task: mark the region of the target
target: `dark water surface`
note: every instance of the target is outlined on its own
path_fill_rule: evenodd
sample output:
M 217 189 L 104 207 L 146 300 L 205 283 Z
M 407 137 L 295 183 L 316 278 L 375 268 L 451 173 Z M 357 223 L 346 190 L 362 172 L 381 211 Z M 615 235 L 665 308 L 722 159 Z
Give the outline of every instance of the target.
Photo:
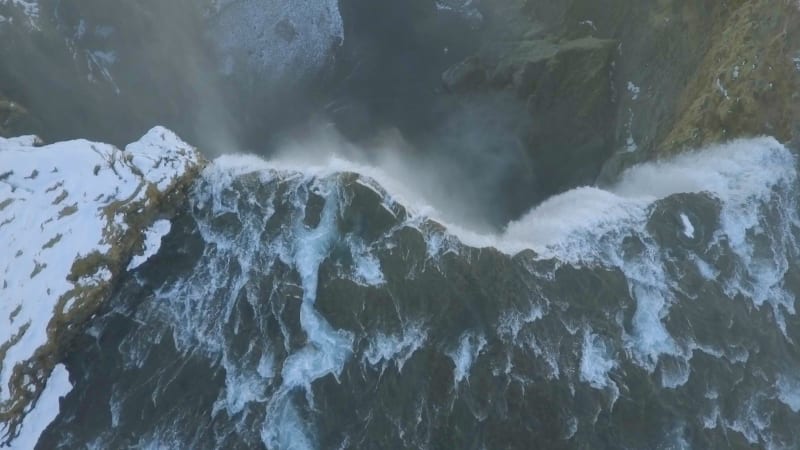
M 405 192 L 384 191 L 392 180 L 357 166 L 289 167 L 245 157 L 223 157 L 207 169 L 157 255 L 129 275 L 66 362 L 75 386 L 40 442 L 39 448 L 397 448 L 788 448 L 800 447 L 800 351 L 800 326 L 794 303 L 800 288 L 798 260 L 797 161 L 792 153 L 772 139 L 740 141 L 662 163 L 635 167 L 611 189 L 580 188 L 552 198 L 495 236 L 477 235 L 452 224 L 446 228 L 418 212 L 422 201 Z

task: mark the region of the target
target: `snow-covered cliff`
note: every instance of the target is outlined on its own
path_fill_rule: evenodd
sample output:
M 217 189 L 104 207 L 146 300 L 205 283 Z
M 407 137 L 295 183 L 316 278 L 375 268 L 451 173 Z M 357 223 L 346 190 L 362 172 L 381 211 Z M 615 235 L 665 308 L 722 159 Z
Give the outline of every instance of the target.
M 123 151 L 110 145 L 78 140 L 43 146 L 32 136 L 0 140 L 0 242 L 4 246 L 0 255 L 0 420 L 0 443 L 9 442 L 20 449 L 33 442 L 49 421 L 42 412 L 55 415 L 58 409 L 57 398 L 71 389 L 63 366 L 55 367 L 68 340 L 98 308 L 109 292 L 116 275 L 126 268 L 143 262 L 160 243 L 161 236 L 169 232 L 169 213 L 204 163 L 197 151 L 165 128 L 156 127 Z

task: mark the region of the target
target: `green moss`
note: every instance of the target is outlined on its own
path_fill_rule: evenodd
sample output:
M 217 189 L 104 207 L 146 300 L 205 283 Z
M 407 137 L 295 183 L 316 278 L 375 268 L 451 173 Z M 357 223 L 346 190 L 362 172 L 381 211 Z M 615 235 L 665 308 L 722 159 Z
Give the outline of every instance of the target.
M 58 234 L 52 238 L 46 243 L 42 246 L 42 249 L 46 249 L 51 248 L 56 244 L 62 239 L 62 234 Z
M 797 8 L 789 4 L 780 4 L 767 0 L 755 0 L 747 2 L 740 1 L 728 6 L 729 13 L 720 12 L 713 28 L 704 32 L 712 34 L 711 44 L 694 75 L 681 94 L 673 127 L 664 139 L 659 150 L 667 153 L 731 138 L 767 134 L 784 141 L 791 139 L 793 126 L 798 123 L 797 101 L 792 96 L 798 89 L 798 75 L 792 63 L 791 55 L 797 50 L 799 16 Z
M 6 199 L 2 201 L 0 201 L 0 211 L 4 210 L 7 207 L 12 203 L 14 202 L 14 199 Z
M 73 214 L 78 211 L 77 203 L 74 204 L 69 206 L 64 207 L 60 210 L 58 214 L 58 219 L 69 216 Z
M 60 181 L 54 185 L 50 187 L 45 190 L 46 193 L 49 193 L 54 191 L 62 186 L 63 186 L 63 181 Z
M 68 194 L 69 193 L 65 190 L 57 197 L 56 198 L 52 203 L 53 205 L 57 205 L 67 198 Z
M 40 263 L 37 261 L 35 261 L 35 266 L 33 270 L 30 275 L 31 280 L 33 278 L 40 273 L 43 269 L 47 267 L 47 263 Z

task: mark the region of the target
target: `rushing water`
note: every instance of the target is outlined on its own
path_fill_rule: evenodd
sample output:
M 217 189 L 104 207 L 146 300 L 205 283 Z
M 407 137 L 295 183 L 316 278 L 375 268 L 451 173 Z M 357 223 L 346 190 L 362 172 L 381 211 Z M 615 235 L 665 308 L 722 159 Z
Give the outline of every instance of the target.
M 794 301 L 800 289 L 798 258 L 797 162 L 794 155 L 775 140 L 764 138 L 737 142 L 630 169 L 609 189 L 581 187 L 549 199 L 497 235 L 479 235 L 455 224 L 443 225 L 412 189 L 376 170 L 338 160 L 311 168 L 230 155 L 216 160 L 197 183 L 185 210 L 174 222 L 158 253 L 124 279 L 106 311 L 95 319 L 66 362 L 75 386 L 40 442 L 40 448 L 268 448 L 272 449 L 341 448 L 798 448 L 800 444 L 800 328 Z

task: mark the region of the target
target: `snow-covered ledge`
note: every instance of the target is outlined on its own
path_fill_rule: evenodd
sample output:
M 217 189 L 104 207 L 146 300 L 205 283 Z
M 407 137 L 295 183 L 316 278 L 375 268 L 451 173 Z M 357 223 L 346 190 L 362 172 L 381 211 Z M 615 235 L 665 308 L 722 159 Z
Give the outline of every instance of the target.
M 32 448 L 42 431 L 58 412 L 58 398 L 71 390 L 66 372 L 59 362 L 65 345 L 108 296 L 116 275 L 140 263 L 156 250 L 162 235 L 168 233 L 170 212 L 184 199 L 188 188 L 204 164 L 204 160 L 195 149 L 164 128 L 156 127 L 123 151 L 109 145 L 80 140 L 37 146 L 37 138 L 30 136 L 0 140 L 0 315 L 0 447 L 9 443 L 16 448 Z

